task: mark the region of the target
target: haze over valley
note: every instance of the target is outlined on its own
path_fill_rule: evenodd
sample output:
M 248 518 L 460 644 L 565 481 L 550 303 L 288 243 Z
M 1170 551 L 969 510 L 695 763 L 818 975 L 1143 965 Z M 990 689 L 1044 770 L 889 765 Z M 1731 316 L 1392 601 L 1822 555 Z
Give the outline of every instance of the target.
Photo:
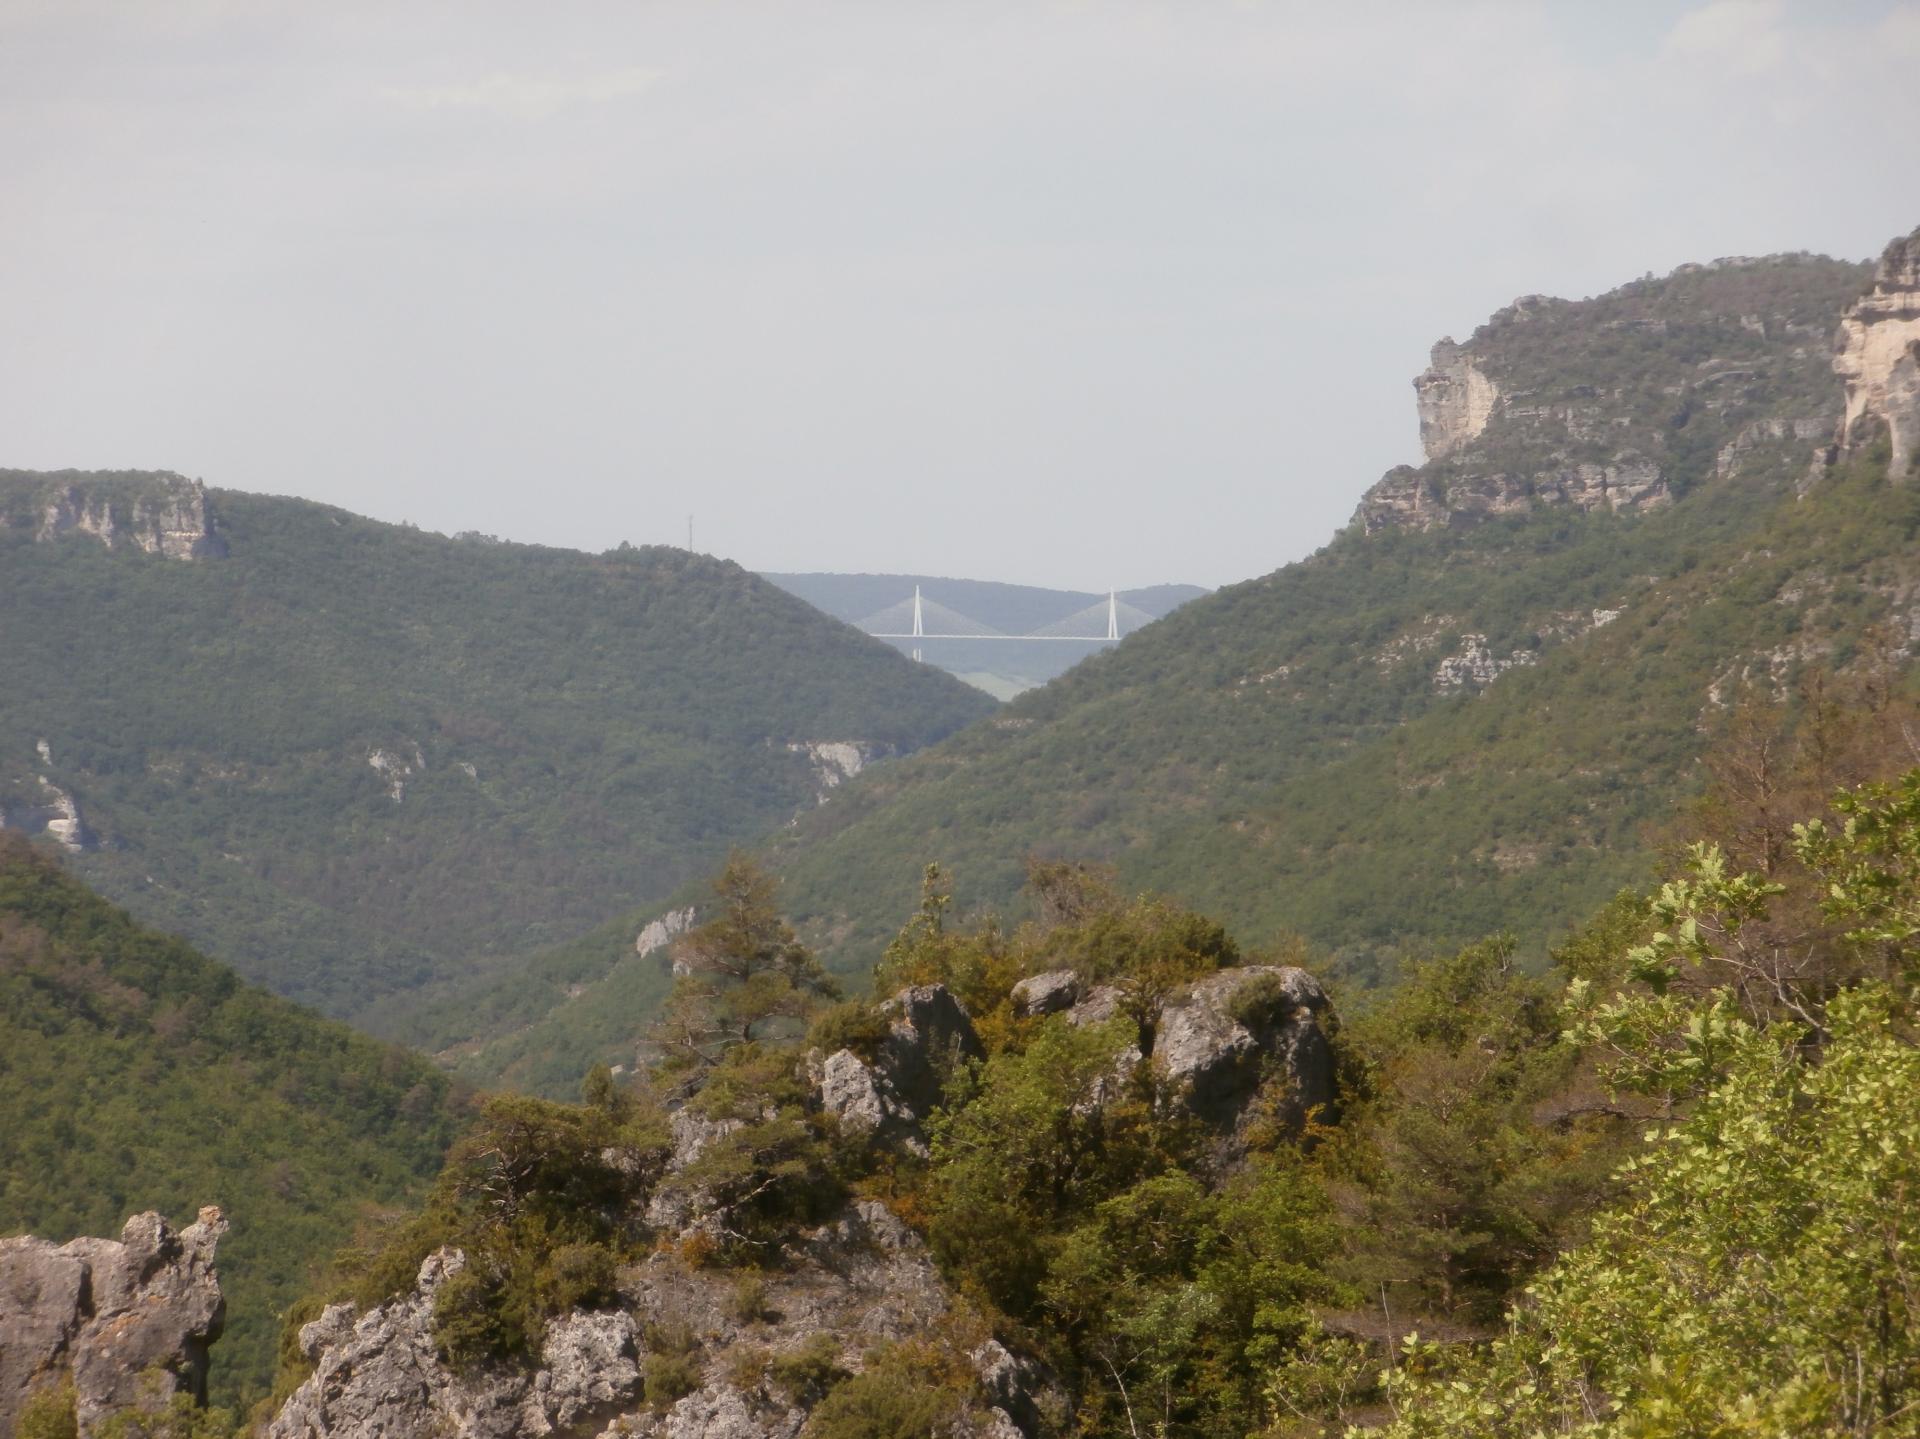
M 1679 5 L 757 7 L 126 6 L 0 8 L 0 170 L 21 212 L 0 237 L 0 421 L 0 999 L 0 1439 L 1444 1439 L 1920 1434 L 1920 151 L 1920 4 L 1725 0 Z

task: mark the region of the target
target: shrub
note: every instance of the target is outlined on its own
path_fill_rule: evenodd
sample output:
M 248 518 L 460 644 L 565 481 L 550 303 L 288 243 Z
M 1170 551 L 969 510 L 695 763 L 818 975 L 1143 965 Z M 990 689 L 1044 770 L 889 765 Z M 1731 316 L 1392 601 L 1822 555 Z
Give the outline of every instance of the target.
M 772 1317 L 772 1310 L 768 1300 L 765 1282 L 759 1275 L 750 1273 L 741 1276 L 736 1283 L 733 1293 L 731 1307 L 733 1315 L 740 1323 L 753 1323 L 764 1321 Z
M 809 1439 L 922 1439 L 926 1435 L 948 1432 L 960 1409 L 960 1395 L 888 1368 L 877 1368 L 843 1382 L 817 1406 L 804 1432 Z
M 523 1345 L 524 1337 L 505 1317 L 500 1284 L 471 1263 L 445 1278 L 435 1298 L 431 1323 L 436 1347 L 443 1361 L 458 1372 L 506 1355 Z
M 1242 982 L 1231 994 L 1227 1006 L 1229 1015 L 1238 1023 L 1250 1030 L 1256 1030 L 1291 1008 L 1291 1002 L 1284 979 L 1279 974 L 1263 973 Z
M 801 1403 L 820 1399 L 848 1376 L 840 1364 L 840 1345 L 831 1334 L 815 1333 L 800 1348 L 774 1355 L 768 1367 L 771 1380 L 792 1402 Z
M 540 1276 L 537 1291 L 543 1310 L 549 1313 L 560 1313 L 577 1308 L 601 1308 L 613 1303 L 617 1297 L 615 1254 L 607 1245 L 589 1243 L 561 1245 L 554 1250 Z
M 689 1353 L 658 1352 L 648 1355 L 643 1365 L 643 1379 L 645 1396 L 649 1405 L 659 1412 L 664 1412 L 679 1399 L 699 1389 L 702 1383 L 702 1372 L 696 1359 Z
M 865 1060 L 874 1061 L 890 1033 L 890 1023 L 872 1005 L 856 1000 L 835 1004 L 821 1011 L 808 1030 L 807 1043 L 829 1054 L 844 1049 L 851 1050 Z
M 71 1378 L 67 1375 L 59 1384 L 40 1388 L 30 1394 L 18 1415 L 16 1433 L 18 1439 L 77 1439 L 78 1432 L 75 1394 Z

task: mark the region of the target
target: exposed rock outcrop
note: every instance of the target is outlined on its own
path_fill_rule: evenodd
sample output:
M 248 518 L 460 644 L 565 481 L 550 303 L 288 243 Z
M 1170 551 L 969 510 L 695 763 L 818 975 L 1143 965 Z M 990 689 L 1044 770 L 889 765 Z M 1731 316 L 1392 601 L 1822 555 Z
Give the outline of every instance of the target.
M 1430 367 L 1414 380 L 1422 448 L 1428 460 L 1440 459 L 1482 433 L 1499 398 L 1499 391 L 1470 355 L 1447 337 L 1432 348 Z
M 81 1435 L 88 1435 L 106 1418 L 134 1406 L 161 1403 L 181 1392 L 204 1400 L 209 1347 L 220 1335 L 226 1311 L 213 1264 L 217 1244 L 228 1225 L 217 1208 L 205 1208 L 192 1225 L 176 1233 L 160 1214 L 149 1212 L 129 1218 L 119 1239 L 81 1238 L 62 1245 L 31 1237 L 0 1240 L 0 1432 L 10 1433 L 21 1405 L 35 1389 L 71 1376 Z
M 787 743 L 786 750 L 806 758 L 814 785 L 817 803 L 825 804 L 830 791 L 861 773 L 871 763 L 891 756 L 896 752 L 892 746 L 868 741 L 848 740 L 810 740 Z
M 1065 1418 L 1066 1400 L 1053 1376 L 996 1339 L 983 1318 L 949 1290 L 915 1229 L 877 1198 L 851 1198 L 822 1225 L 787 1234 L 774 1261 L 755 1272 L 752 1302 L 743 1304 L 737 1270 L 703 1266 L 698 1257 L 710 1220 L 697 1184 L 672 1184 L 740 1121 L 709 1119 L 682 1108 L 672 1118 L 668 1175 L 646 1212 L 657 1242 L 645 1259 L 618 1271 L 616 1308 L 553 1319 L 530 1363 L 454 1374 L 434 1347 L 433 1310 L 439 1287 L 466 1262 L 459 1250 L 445 1248 L 426 1259 L 411 1290 L 365 1312 L 334 1304 L 301 1331 L 298 1343 L 315 1367 L 267 1429 L 269 1439 L 408 1438 L 453 1433 L 487 1439 L 560 1433 L 631 1439 L 798 1439 L 819 1396 L 781 1380 L 779 1359 L 807 1351 L 812 1361 L 858 1375 L 873 1352 L 905 1339 L 932 1340 L 974 1375 L 947 1439 L 1033 1439 Z M 1299 1133 L 1312 1118 L 1330 1121 L 1335 1097 L 1326 998 L 1316 981 L 1296 968 L 1252 967 L 1213 972 L 1170 997 L 1115 1073 L 1149 1059 L 1167 1078 L 1169 1097 L 1212 1131 L 1229 1160 L 1263 1126 Z M 953 1064 L 983 1055 L 967 1012 L 944 986 L 905 988 L 882 1007 L 890 1028 L 870 1060 L 848 1049 L 809 1057 L 821 1106 L 880 1142 L 925 1152 L 923 1125 Z M 1027 1003 L 1080 1024 L 1110 1019 L 1119 1011 L 1111 985 L 1086 992 L 1064 972 L 1026 983 Z M 679 1376 L 674 1391 L 647 1394 L 656 1356 Z
M 1068 1010 L 1078 1001 L 1082 986 L 1072 970 L 1058 970 L 1027 977 L 1014 986 L 1011 995 L 1014 1012 L 1018 1017 L 1029 1018 Z
M 1845 313 L 1837 335 L 1834 368 L 1846 385 L 1845 409 L 1836 447 L 1842 455 L 1863 445 L 1884 426 L 1891 441 L 1890 475 L 1907 478 L 1920 451 L 1920 228 L 1892 242 L 1884 252 L 1869 288 Z
M 827 1339 L 839 1368 L 859 1373 L 868 1350 L 887 1343 L 925 1337 L 952 1314 L 952 1301 L 925 1247 L 909 1227 L 876 1200 L 856 1200 L 832 1220 L 790 1243 L 782 1264 L 766 1272 L 754 1312 L 743 1314 L 731 1272 L 693 1267 L 669 1247 L 620 1272 L 618 1309 L 570 1313 L 549 1323 L 535 1366 L 517 1369 L 498 1365 L 460 1376 L 443 1365 L 434 1348 L 432 1314 L 439 1288 L 466 1263 L 458 1249 L 443 1249 L 426 1259 L 411 1290 L 363 1314 L 346 1304 L 332 1306 L 299 1333 L 300 1347 L 315 1368 L 268 1426 L 268 1439 L 412 1439 L 447 1433 L 486 1439 L 566 1433 L 661 1439 L 793 1439 L 806 1423 L 809 1401 L 771 1382 L 766 1361 Z M 1045 1400 L 1046 1376 L 987 1337 L 969 1352 L 981 1389 L 964 1420 L 970 1433 L 1013 1439 L 1021 1432 L 1010 1415 L 1036 1416 Z M 650 1333 L 691 1364 L 697 1386 L 688 1394 L 641 1408 Z
M 669 911 L 644 925 L 636 937 L 634 948 L 637 956 L 644 957 L 662 949 L 693 927 L 696 915 L 693 907 L 689 906 Z
M 1515 650 L 1503 658 L 1488 648 L 1486 636 L 1482 634 L 1466 634 L 1461 637 L 1461 651 L 1442 659 L 1436 667 L 1433 677 L 1434 688 L 1443 692 L 1483 688 L 1509 669 L 1535 664 L 1537 657 L 1532 651 Z
M 131 493 L 122 487 L 68 484 L 51 489 L 40 508 L 34 538 L 45 543 L 73 533 L 92 537 L 110 549 L 125 546 L 175 559 L 191 560 L 224 557 L 228 547 L 217 532 L 203 483 L 172 474 L 145 481 Z
M 880 1007 L 890 1022 L 889 1033 L 871 1062 L 846 1049 L 810 1061 L 824 1109 L 835 1115 L 843 1129 L 869 1134 L 875 1142 L 926 1155 L 923 1122 L 940 1100 L 945 1079 L 960 1062 L 985 1057 L 969 1015 L 945 986 L 936 984 L 906 988 Z
M 1446 483 L 1422 470 L 1401 466 L 1391 471 L 1364 496 L 1356 515 L 1367 534 L 1394 528 L 1422 530 L 1466 527 L 1504 516 L 1522 515 L 1544 506 L 1569 508 L 1583 513 L 1651 510 L 1672 502 L 1672 493 L 1659 466 L 1632 452 L 1623 450 L 1607 461 L 1570 463 L 1529 473 L 1473 472 L 1450 476 Z
M 316 1367 L 268 1426 L 269 1439 L 317 1439 L 321 1436 L 420 1436 L 448 1433 L 491 1439 L 554 1433 L 606 1417 L 637 1399 L 641 1386 L 638 1338 L 630 1313 L 568 1313 L 548 1326 L 538 1367 L 530 1372 L 504 1367 L 461 1376 L 442 1364 L 435 1349 L 432 1321 L 434 1302 L 442 1285 L 466 1263 L 457 1249 L 443 1249 L 426 1258 L 412 1290 L 361 1315 L 349 1303 L 331 1306 L 299 1332 L 299 1348 Z
M 68 851 L 80 852 L 97 848 L 100 842 L 98 834 L 87 824 L 74 796 L 45 776 L 36 776 L 38 792 L 33 799 L 0 803 L 0 829 L 14 829 L 30 834 L 45 833 Z
M 1689 485 L 1762 467 L 1783 475 L 1806 464 L 1793 447 L 1815 433 L 1832 432 L 1832 382 L 1814 339 L 1843 305 L 1852 266 L 1811 256 L 1774 256 L 1690 265 L 1581 302 L 1528 296 L 1491 316 L 1464 344 L 1442 339 L 1415 385 L 1424 465 L 1391 469 L 1362 499 L 1354 519 L 1365 533 L 1456 528 L 1547 508 L 1628 514 L 1668 504 Z M 1850 402 L 1849 423 L 1861 412 L 1920 414 L 1920 379 L 1912 358 L 1916 307 L 1911 278 L 1915 245 L 1890 251 L 1874 291 L 1859 303 L 1843 337 L 1842 371 L 1856 374 L 1861 397 Z
M 1334 1122 L 1337 1097 L 1334 1057 L 1328 1034 L 1331 1007 L 1323 988 L 1308 972 L 1291 966 L 1248 966 L 1223 970 L 1192 983 L 1166 1001 L 1142 1039 L 1171 1088 L 1172 1099 L 1219 1138 L 1218 1157 L 1231 1161 L 1262 1125 L 1296 1136 L 1310 1123 Z M 1069 1023 L 1107 1023 L 1120 1014 L 1118 989 L 1101 985 L 1066 1012 Z M 1143 1048 L 1138 1043 L 1120 1054 L 1117 1071 L 1122 1077 L 1143 1060 Z

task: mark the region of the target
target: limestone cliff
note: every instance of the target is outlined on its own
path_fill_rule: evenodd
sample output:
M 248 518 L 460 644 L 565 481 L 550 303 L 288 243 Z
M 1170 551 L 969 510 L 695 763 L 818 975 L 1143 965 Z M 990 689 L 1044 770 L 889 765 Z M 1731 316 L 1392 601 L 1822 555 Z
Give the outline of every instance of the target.
M 1859 267 L 1814 257 L 1790 255 L 1688 266 L 1582 302 L 1527 295 L 1497 313 L 1464 344 L 1442 339 L 1414 384 L 1424 465 L 1395 467 L 1364 496 L 1354 518 L 1365 532 L 1459 528 L 1549 508 L 1629 514 L 1659 508 L 1693 485 L 1738 474 L 1758 481 L 1790 462 L 1805 470 L 1809 437 L 1831 433 L 1841 402 L 1819 340 L 1858 282 Z M 1887 284 L 1868 297 L 1877 326 L 1861 343 L 1869 409 L 1899 407 L 1903 384 L 1895 342 L 1913 296 L 1900 277 L 1913 262 L 1893 259 L 1882 265 Z
M 1430 368 L 1414 380 L 1423 452 L 1429 460 L 1439 459 L 1479 435 L 1491 417 L 1499 391 L 1471 356 L 1447 337 L 1433 346 Z
M 31 529 L 35 542 L 52 542 L 71 535 L 90 537 L 110 549 L 127 548 L 184 561 L 225 557 L 228 545 L 220 535 L 203 483 L 170 473 L 123 480 L 60 480 L 36 484 L 28 494 L 7 497 L 11 502 L 0 509 L 0 527 Z
M 218 1208 L 204 1208 L 195 1223 L 176 1233 L 159 1213 L 143 1213 L 128 1220 L 118 1241 L 86 1237 L 61 1245 L 30 1237 L 0 1240 L 0 1433 L 11 1433 L 20 1409 L 36 1390 L 71 1380 L 80 1435 L 90 1435 L 103 1421 L 130 1408 L 160 1405 L 179 1392 L 204 1400 L 209 1347 L 220 1335 L 226 1311 L 212 1260 L 227 1223 Z
M 1884 428 L 1891 444 L 1890 474 L 1898 479 L 1909 476 L 1920 453 L 1920 228 L 1887 246 L 1868 288 L 1843 316 L 1835 343 L 1834 368 L 1845 384 L 1845 407 L 1836 447 L 1842 455 L 1869 442 Z

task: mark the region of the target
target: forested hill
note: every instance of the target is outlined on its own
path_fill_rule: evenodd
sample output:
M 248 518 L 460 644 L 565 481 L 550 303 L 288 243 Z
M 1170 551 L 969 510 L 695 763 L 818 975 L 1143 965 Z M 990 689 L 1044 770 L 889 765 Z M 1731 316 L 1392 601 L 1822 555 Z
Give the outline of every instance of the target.
M 204 1204 L 221 1204 L 233 1225 L 218 1265 L 229 1304 L 226 1334 L 215 1351 L 213 1385 L 221 1399 L 263 1392 L 273 1373 L 279 1313 L 311 1283 L 311 1270 L 347 1241 L 363 1208 L 416 1199 L 465 1119 L 445 1077 L 424 1060 L 373 1041 L 259 990 L 175 940 L 142 928 L 66 874 L 40 844 L 0 832 L 0 1234 L 116 1234 L 128 1215 L 151 1207 L 183 1221 Z
M 846 627 L 730 563 L 669 548 L 621 549 L 598 555 L 418 532 L 303 501 L 204 489 L 175 475 L 0 472 L 0 641 L 8 677 L 0 692 L 0 819 L 62 839 L 78 872 L 144 920 L 182 934 L 268 987 L 391 1034 L 401 1025 L 399 997 L 430 985 L 441 998 L 507 957 L 577 933 L 704 873 L 733 844 L 785 823 L 862 762 L 920 748 L 995 708 L 989 698 Z
M 1886 657 L 1903 665 L 1920 575 L 1920 487 L 1888 483 L 1885 447 L 1809 470 L 1842 416 L 1830 336 L 1868 273 L 1861 265 L 1792 256 L 1691 267 L 1587 301 L 1523 299 L 1459 346 L 1444 341 L 1416 385 L 1428 463 L 1392 472 L 1368 493 L 1352 526 L 1310 559 L 1194 602 L 941 746 L 852 787 L 779 842 L 788 905 L 851 971 L 868 963 L 913 904 L 922 864 L 936 859 L 953 872 L 959 907 L 1012 904 L 1028 854 L 1114 862 L 1126 886 L 1159 889 L 1222 916 L 1255 945 L 1296 930 L 1366 976 L 1405 953 L 1511 928 L 1532 946 L 1645 872 L 1645 827 L 1692 788 L 1701 747 L 1748 695 L 1787 696 L 1810 667 L 1860 668 L 1877 632 L 1894 638 Z

